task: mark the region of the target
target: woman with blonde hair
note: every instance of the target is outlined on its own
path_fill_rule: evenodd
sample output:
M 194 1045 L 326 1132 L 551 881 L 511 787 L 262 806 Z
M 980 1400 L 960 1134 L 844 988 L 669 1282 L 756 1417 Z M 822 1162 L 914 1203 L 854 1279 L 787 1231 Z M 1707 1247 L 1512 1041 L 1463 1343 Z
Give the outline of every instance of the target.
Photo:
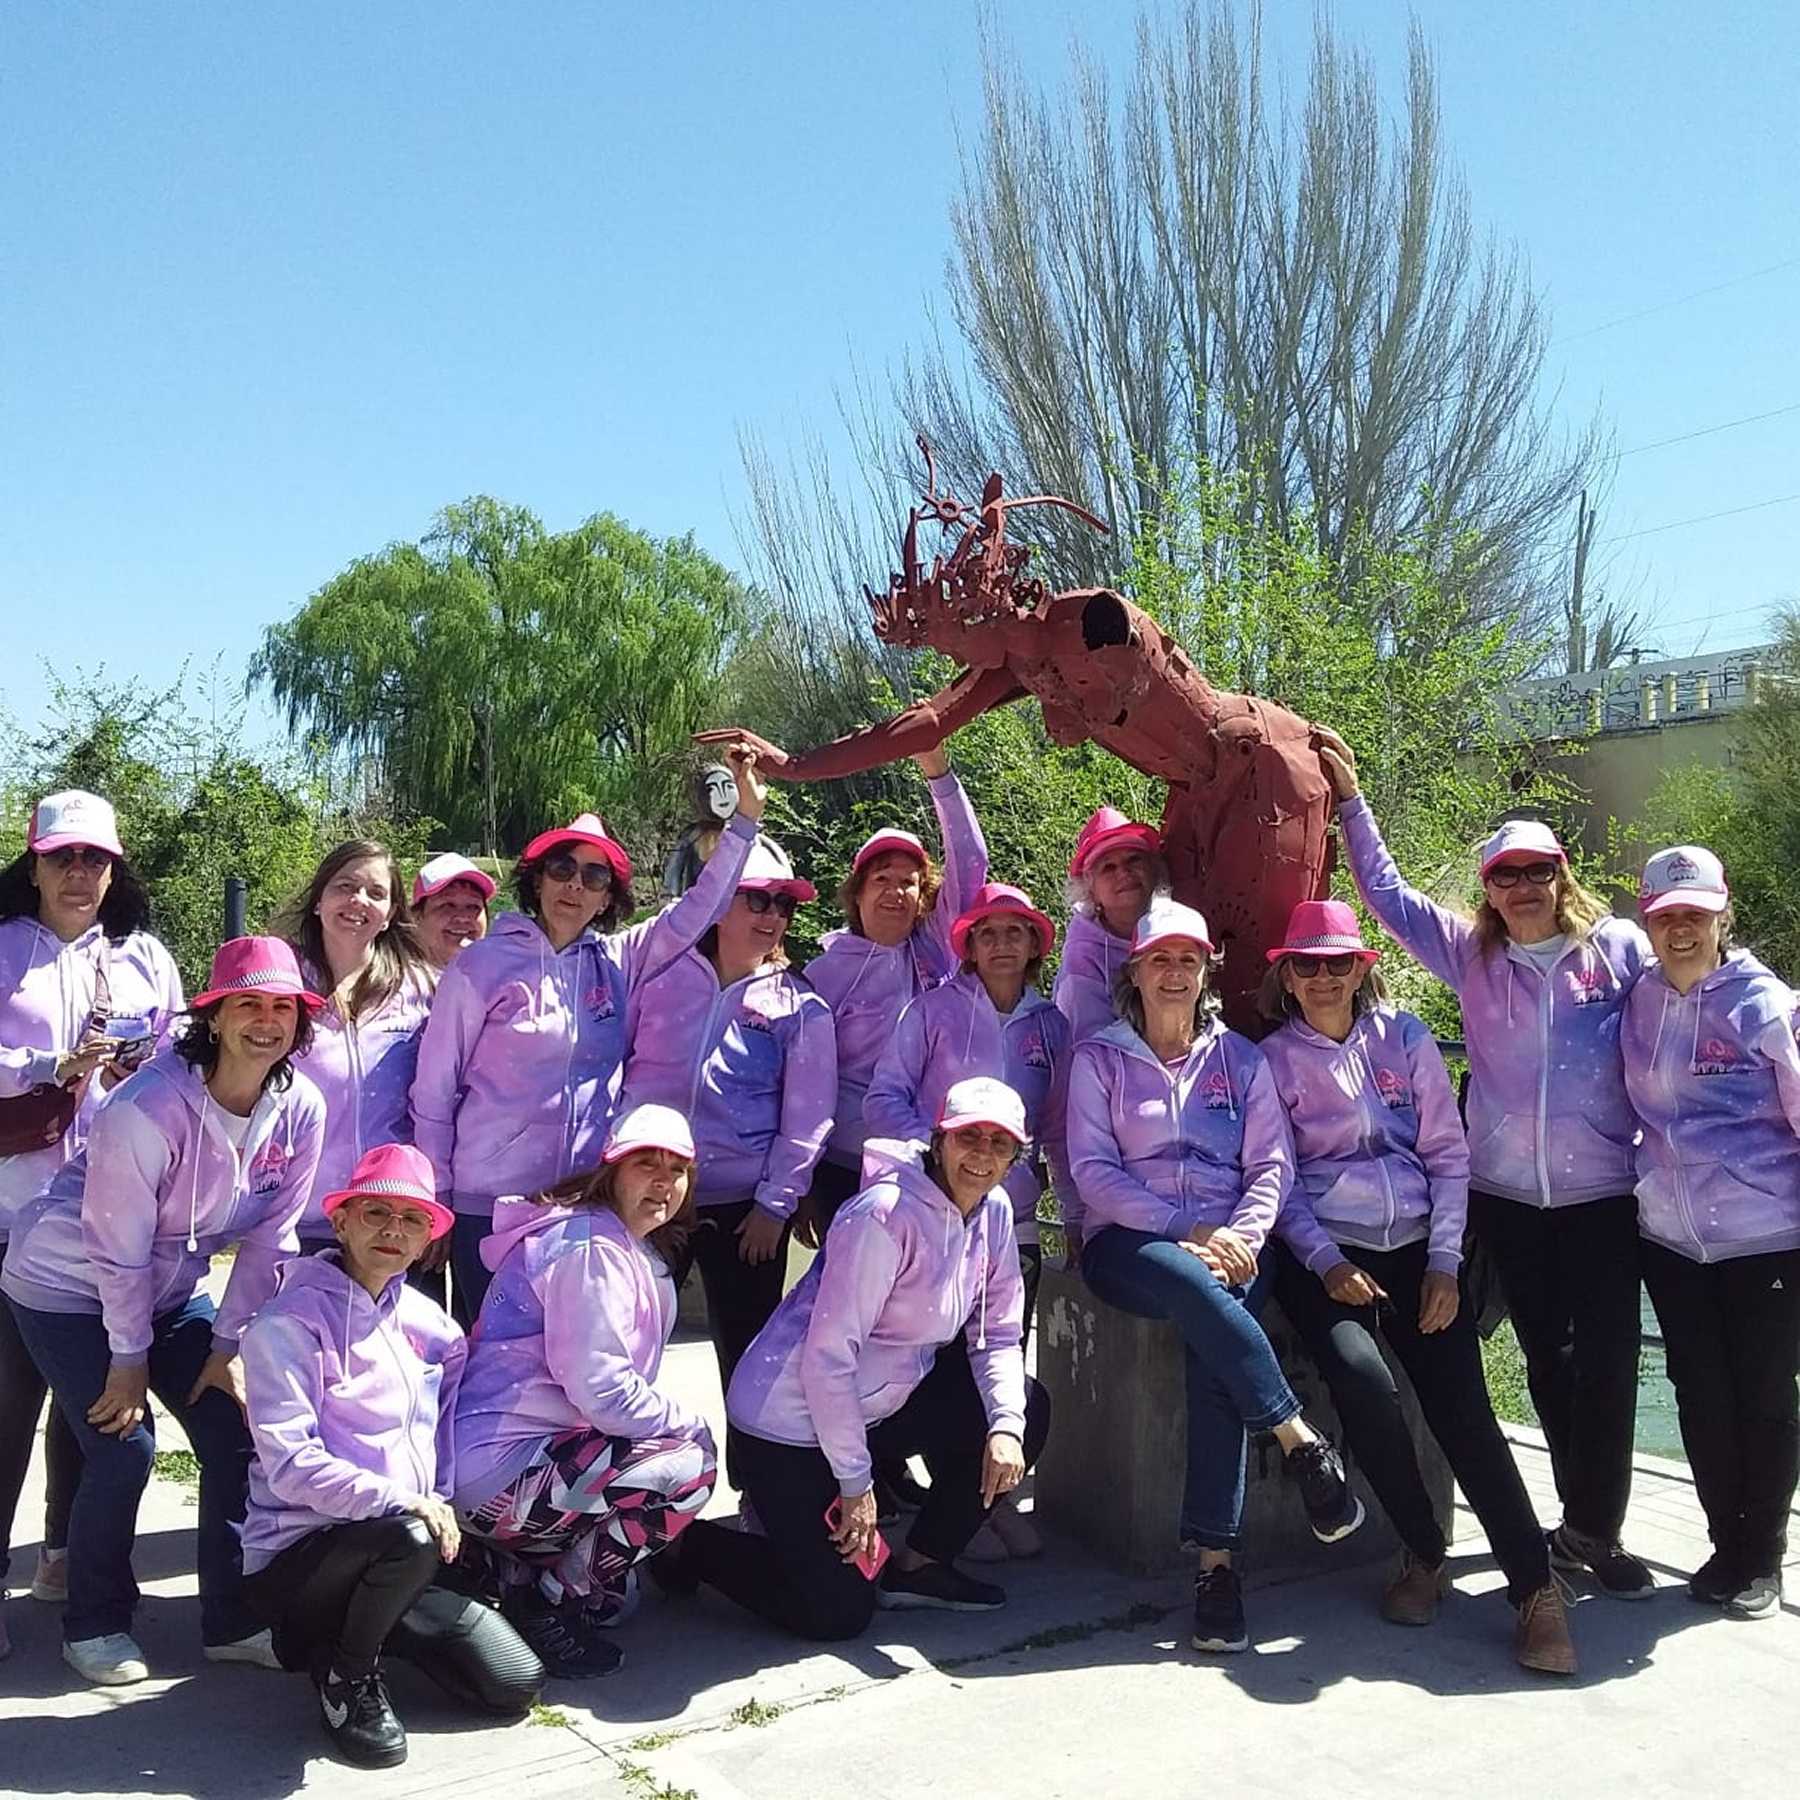
M 1566 1570 L 1586 1569 L 1608 1595 L 1637 1600 L 1654 1591 L 1649 1569 L 1619 1543 L 1631 1484 L 1640 1328 L 1639 1254 L 1633 1159 L 1637 1125 L 1626 1090 L 1619 1035 L 1621 1011 L 1651 952 L 1640 928 L 1617 918 L 1577 881 L 1551 827 L 1531 819 L 1508 820 L 1485 842 L 1480 861 L 1482 901 L 1472 918 L 1440 906 L 1404 881 L 1359 790 L 1354 755 L 1336 733 L 1319 731 L 1321 761 L 1333 784 L 1350 866 L 1364 900 L 1389 934 L 1458 995 L 1469 1059 L 1470 1223 L 1492 1257 L 1526 1360 L 1530 1392 L 1548 1444 L 1564 1517 L 1550 1539 L 1552 1562 Z

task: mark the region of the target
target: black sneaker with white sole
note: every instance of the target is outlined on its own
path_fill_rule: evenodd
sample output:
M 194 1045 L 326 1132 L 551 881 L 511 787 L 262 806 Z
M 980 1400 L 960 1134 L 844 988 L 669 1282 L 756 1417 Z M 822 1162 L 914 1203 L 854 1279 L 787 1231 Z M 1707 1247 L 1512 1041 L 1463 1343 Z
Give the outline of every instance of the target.
M 1007 1596 L 1002 1588 L 966 1575 L 948 1563 L 926 1562 L 916 1569 L 901 1571 L 896 1560 L 890 1559 L 880 1578 L 877 1595 L 878 1606 L 887 1609 L 928 1608 L 963 1612 L 990 1611 L 1004 1606 Z
M 1604 1542 L 1573 1531 L 1566 1524 L 1547 1534 L 1551 1566 L 1566 1573 L 1583 1572 L 1590 1574 L 1603 1593 L 1614 1598 L 1636 1601 L 1651 1597 L 1655 1590 L 1654 1580 L 1645 1562 L 1626 1551 L 1618 1541 Z
M 1289 1454 L 1285 1461 L 1296 1481 L 1315 1537 L 1322 1543 L 1333 1543 L 1353 1533 L 1363 1522 L 1366 1513 L 1362 1502 L 1351 1490 L 1342 1460 L 1332 1443 L 1320 1436 Z
M 346 1677 L 329 1670 L 317 1686 L 322 1724 L 339 1756 L 358 1767 L 381 1768 L 396 1766 L 406 1760 L 408 1749 L 405 1730 L 394 1711 L 380 1671 Z
M 1195 1578 L 1192 1647 L 1199 1651 L 1221 1654 L 1243 1652 L 1249 1647 L 1240 1579 L 1233 1568 L 1221 1565 L 1200 1573 Z
M 1727 1598 L 1723 1608 L 1728 1617 L 1741 1620 L 1760 1620 L 1775 1617 L 1780 1613 L 1783 1596 L 1783 1584 L 1780 1569 L 1770 1573 L 1755 1575 L 1741 1581 L 1736 1591 Z

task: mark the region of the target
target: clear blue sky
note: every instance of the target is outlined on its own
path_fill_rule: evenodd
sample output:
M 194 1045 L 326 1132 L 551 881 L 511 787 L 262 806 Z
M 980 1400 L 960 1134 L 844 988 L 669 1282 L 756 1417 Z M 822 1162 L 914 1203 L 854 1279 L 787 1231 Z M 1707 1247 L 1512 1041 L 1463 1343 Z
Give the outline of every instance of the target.
M 481 490 L 531 506 L 556 528 L 605 507 L 658 534 L 688 530 L 733 562 L 740 426 L 782 441 L 834 418 L 832 393 L 856 360 L 878 371 L 920 339 L 945 252 L 958 125 L 973 121 L 979 88 L 975 8 L 942 0 L 524 7 L 426 3 L 184 6 L 114 3 L 10 6 L 0 32 L 0 701 L 28 720 L 37 712 L 39 657 L 155 681 L 190 656 L 240 669 L 261 633 L 354 556 L 420 532 L 440 505 Z M 1784 0 L 1717 8 L 1664 0 L 1522 0 L 1491 7 L 1427 0 L 1419 11 L 1439 53 L 1444 118 L 1483 223 L 1522 244 L 1557 317 L 1556 404 L 1573 418 L 1604 404 L 1623 450 L 1800 400 L 1800 211 L 1794 199 L 1800 11 Z M 1800 595 L 1800 504 L 1637 538 L 1618 547 L 1672 653 L 1756 641 L 1766 604 Z M 1624 459 L 1605 533 L 1615 536 L 1800 491 L 1800 412 Z M 1132 7 L 995 0 L 994 17 L 1046 78 L 1059 74 L 1072 30 L 1120 68 L 1131 44 Z M 1408 11 L 1388 0 L 1350 0 L 1337 18 L 1374 55 L 1397 98 Z M 1269 36 L 1295 82 L 1303 76 L 1308 10 L 1274 3 Z M 1792 266 L 1677 305 L 1661 304 L 1784 261 Z

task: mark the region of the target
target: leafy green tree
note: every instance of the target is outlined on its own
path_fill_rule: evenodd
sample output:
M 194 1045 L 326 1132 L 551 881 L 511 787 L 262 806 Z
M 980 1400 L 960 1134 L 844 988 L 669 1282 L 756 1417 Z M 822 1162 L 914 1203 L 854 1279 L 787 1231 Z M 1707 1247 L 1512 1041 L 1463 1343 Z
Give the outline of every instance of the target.
M 621 830 L 640 828 L 677 806 L 691 732 L 712 707 L 718 678 L 745 618 L 745 597 L 739 580 L 686 537 L 657 540 L 601 513 L 568 533 L 551 534 L 531 512 L 480 497 L 442 511 L 425 538 L 360 559 L 319 590 L 293 618 L 270 628 L 250 672 L 284 705 L 290 730 L 307 737 L 322 762 L 366 757 L 401 811 L 443 820 L 446 842 L 495 854 L 578 809 L 597 807 Z

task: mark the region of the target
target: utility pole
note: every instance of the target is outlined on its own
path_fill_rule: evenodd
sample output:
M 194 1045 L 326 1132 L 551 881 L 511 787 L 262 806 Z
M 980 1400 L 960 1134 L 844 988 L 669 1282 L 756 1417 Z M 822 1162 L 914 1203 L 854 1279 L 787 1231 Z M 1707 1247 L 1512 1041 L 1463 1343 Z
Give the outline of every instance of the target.
M 1584 672 L 1588 662 L 1588 650 L 1584 603 L 1585 570 L 1597 523 L 1597 514 L 1589 505 L 1587 492 L 1584 488 L 1579 497 L 1577 526 L 1574 549 L 1572 588 L 1568 611 L 1567 672 L 1571 674 Z

